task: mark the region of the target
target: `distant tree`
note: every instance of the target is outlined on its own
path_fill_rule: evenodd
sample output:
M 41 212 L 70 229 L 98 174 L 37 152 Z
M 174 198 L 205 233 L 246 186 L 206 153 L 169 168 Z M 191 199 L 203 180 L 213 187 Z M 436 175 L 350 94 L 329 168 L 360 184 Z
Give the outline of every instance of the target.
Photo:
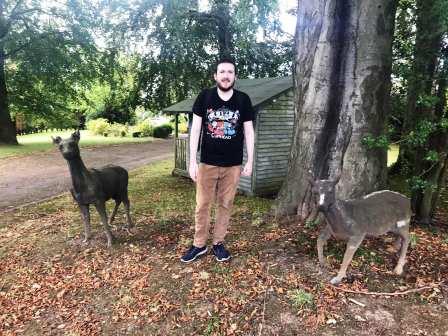
M 392 76 L 393 78 L 391 92 L 391 111 L 388 122 L 388 136 L 392 142 L 400 143 L 403 132 L 403 127 L 407 106 L 407 87 L 411 71 L 415 39 L 416 13 L 415 0 L 399 0 L 397 8 L 394 33 L 393 42 L 393 49 Z M 392 167 L 392 173 L 399 169 L 399 163 Z
M 397 77 L 402 80 L 399 83 L 403 93 L 401 97 L 402 122 L 399 161 L 395 170 L 399 172 L 407 178 L 412 195 L 412 201 L 417 220 L 423 223 L 429 223 L 436 208 L 439 193 L 444 184 L 444 178 L 447 166 L 448 144 L 447 91 L 448 61 L 448 0 L 408 0 L 400 2 L 400 6 L 413 14 L 413 24 L 402 30 L 400 34 L 396 34 L 397 39 L 395 44 L 405 51 L 401 60 L 403 67 Z M 397 27 L 407 27 L 403 25 L 397 19 Z
M 139 75 L 140 57 L 137 55 L 125 55 L 118 49 L 110 46 L 103 54 L 101 58 L 102 68 L 101 74 L 90 91 L 86 93 L 85 101 L 82 103 L 82 107 L 88 119 L 105 118 L 111 122 L 126 123 L 133 123 L 135 116 L 134 111 L 139 102 L 138 73 Z
M 0 143 L 17 144 L 15 126 L 10 115 L 17 113 L 36 119 L 42 118 L 47 123 L 60 124 L 64 122 L 76 123 L 77 111 L 68 109 L 69 103 L 82 99 L 82 94 L 97 75 L 97 53 L 92 34 L 93 29 L 98 23 L 96 9 L 87 2 L 73 0 L 55 3 L 32 0 L 0 0 Z
M 247 1 L 249 0 L 231 1 L 213 0 L 209 2 L 211 9 L 204 11 L 199 10 L 197 0 L 168 0 L 161 3 L 142 1 L 137 10 L 133 11 L 131 17 L 126 19 L 131 22 L 131 26 L 121 30 L 131 29 L 135 36 L 142 36 L 147 49 L 143 56 L 141 72 L 139 80 L 141 91 L 145 93 L 142 101 L 150 110 L 157 111 L 177 101 L 185 98 L 202 88 L 211 84 L 213 65 L 220 56 L 229 55 L 236 60 L 238 67 L 238 75 L 242 78 L 250 76 L 261 77 L 291 74 L 292 44 L 292 37 L 282 32 L 277 18 L 278 6 L 275 0 Z

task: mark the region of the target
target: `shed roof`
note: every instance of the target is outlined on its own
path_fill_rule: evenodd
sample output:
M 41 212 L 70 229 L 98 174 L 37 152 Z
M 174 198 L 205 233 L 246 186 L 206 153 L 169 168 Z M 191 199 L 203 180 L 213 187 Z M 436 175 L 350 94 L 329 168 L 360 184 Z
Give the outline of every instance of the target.
M 235 85 L 235 88 L 248 94 L 251 99 L 253 106 L 256 107 L 267 101 L 276 97 L 293 87 L 293 81 L 291 76 L 286 77 L 253 79 L 238 79 Z M 184 100 L 164 109 L 163 112 L 172 114 L 181 113 L 187 113 L 191 112 L 194 101 L 196 97 L 197 96 Z

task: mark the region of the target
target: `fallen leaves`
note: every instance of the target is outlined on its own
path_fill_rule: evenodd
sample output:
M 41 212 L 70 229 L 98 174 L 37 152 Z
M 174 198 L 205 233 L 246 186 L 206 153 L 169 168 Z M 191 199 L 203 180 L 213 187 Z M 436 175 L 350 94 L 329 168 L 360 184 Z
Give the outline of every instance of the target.
M 255 334 L 260 330 L 267 335 L 290 333 L 305 334 L 318 334 L 325 328 L 337 328 L 344 325 L 344 313 L 349 307 L 364 308 L 356 298 L 351 300 L 337 288 L 328 285 L 325 277 L 318 274 L 315 252 L 316 229 L 300 227 L 295 223 L 278 227 L 247 225 L 252 221 L 251 211 L 259 207 L 257 199 L 241 198 L 236 201 L 236 211 L 228 245 L 234 257 L 229 263 L 219 264 L 209 254 L 192 264 L 184 265 L 179 262 L 180 254 L 191 244 L 192 198 L 191 185 L 170 176 L 156 177 L 149 173 L 138 187 L 135 218 L 137 223 L 136 234 L 129 236 L 123 232 L 117 232 L 117 244 L 110 250 L 105 248 L 103 236 L 99 231 L 89 246 L 81 244 L 81 230 L 79 214 L 74 206 L 54 210 L 23 213 L 15 226 L 0 229 L 0 307 L 0 334 L 11 335 L 30 331 L 31 326 L 39 325 L 35 334 L 99 335 L 104 334 L 152 334 L 181 335 L 198 334 L 223 335 L 244 335 Z M 407 290 L 439 281 L 448 275 L 447 257 L 448 247 L 443 236 L 415 227 L 412 232 L 418 239 L 417 244 L 409 251 L 408 277 L 398 278 L 391 273 L 394 263 L 392 241 L 368 240 L 362 253 L 355 256 L 352 271 L 356 275 L 351 283 L 345 282 L 338 288 L 362 291 L 369 290 Z M 303 308 L 294 307 L 287 293 L 300 289 L 312 294 L 313 304 Z M 328 255 L 334 271 L 339 265 L 343 246 L 330 242 Z M 438 303 L 447 289 L 440 288 L 417 294 L 419 299 Z M 359 311 L 351 316 L 356 325 L 366 326 L 371 322 Z M 157 204 L 147 202 L 146 195 L 156 191 Z M 288 321 L 286 328 L 281 322 L 282 315 Z
M 205 271 L 201 271 L 200 273 L 199 271 L 199 278 L 202 280 L 208 280 L 210 278 L 210 274 L 209 273 Z

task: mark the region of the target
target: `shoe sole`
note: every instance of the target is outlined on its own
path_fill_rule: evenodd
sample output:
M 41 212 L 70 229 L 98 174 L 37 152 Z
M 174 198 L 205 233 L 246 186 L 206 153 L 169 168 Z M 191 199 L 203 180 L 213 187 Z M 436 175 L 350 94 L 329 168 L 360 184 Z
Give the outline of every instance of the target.
M 206 252 L 207 254 L 208 248 L 205 249 L 205 250 L 197 254 L 193 259 L 186 261 L 181 258 L 181 262 L 185 263 L 189 263 L 194 261 L 199 257 L 205 254 Z
M 230 256 L 226 258 L 223 258 L 219 259 L 219 258 L 215 256 L 215 258 L 218 262 L 222 262 L 227 261 L 232 257 Z

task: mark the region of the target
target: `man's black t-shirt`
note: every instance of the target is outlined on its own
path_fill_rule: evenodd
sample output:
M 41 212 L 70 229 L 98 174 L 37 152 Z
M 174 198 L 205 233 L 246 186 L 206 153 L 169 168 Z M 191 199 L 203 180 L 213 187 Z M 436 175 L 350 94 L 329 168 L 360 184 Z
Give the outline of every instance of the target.
M 234 89 L 232 97 L 227 101 L 222 100 L 219 96 L 216 87 L 203 90 L 197 97 L 192 109 L 193 113 L 202 117 L 202 130 L 201 153 L 200 162 L 211 165 L 225 167 L 241 165 L 243 159 L 244 131 L 243 122 L 254 120 L 254 111 L 249 96 L 242 92 Z

